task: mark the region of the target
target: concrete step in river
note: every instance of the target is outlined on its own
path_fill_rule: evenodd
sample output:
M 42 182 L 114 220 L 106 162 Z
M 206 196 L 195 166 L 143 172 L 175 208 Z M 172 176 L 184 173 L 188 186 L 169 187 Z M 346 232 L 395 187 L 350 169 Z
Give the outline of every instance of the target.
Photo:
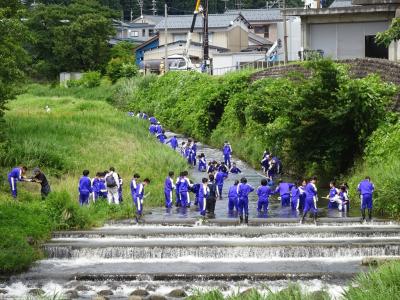
M 83 299 L 91 299 L 99 293 L 110 299 L 126 299 L 135 289 L 146 289 L 149 294 L 166 295 L 173 289 L 180 288 L 189 294 L 198 289 L 217 288 L 227 294 L 252 287 L 262 290 L 270 289 L 277 290 L 287 287 L 289 282 L 300 283 L 305 289 L 312 290 L 326 289 L 338 300 L 343 289 L 356 274 L 369 269 L 361 263 L 367 259 L 400 258 L 400 225 L 389 220 L 375 219 L 372 223 L 360 224 L 356 211 L 351 211 L 349 216 L 343 217 L 337 212 L 329 212 L 324 208 L 320 210 L 321 217 L 316 226 L 311 223 L 300 225 L 295 212 L 280 208 L 278 200 L 273 200 L 268 217 L 257 216 L 254 205 L 255 198 L 251 198 L 251 218 L 248 226 L 238 226 L 237 218 L 227 215 L 227 199 L 217 201 L 216 218 L 205 224 L 199 224 L 197 209 L 167 211 L 161 208 L 151 210 L 151 214 L 145 215 L 145 224 L 136 224 L 131 220 L 112 222 L 99 229 L 83 231 L 65 231 L 55 232 L 51 241 L 43 246 L 47 258 L 36 263 L 28 272 L 11 278 L 9 282 L 0 285 L 7 294 L 0 294 L 0 299 L 24 297 L 30 293 L 45 292 L 48 296 L 65 294 Z M 253 186 L 257 187 L 262 175 L 237 159 L 238 165 Z M 199 152 L 204 152 L 208 158 L 217 158 L 219 151 L 201 145 Z M 193 169 L 191 178 L 197 182 L 205 175 Z M 227 187 L 237 177 L 229 176 Z

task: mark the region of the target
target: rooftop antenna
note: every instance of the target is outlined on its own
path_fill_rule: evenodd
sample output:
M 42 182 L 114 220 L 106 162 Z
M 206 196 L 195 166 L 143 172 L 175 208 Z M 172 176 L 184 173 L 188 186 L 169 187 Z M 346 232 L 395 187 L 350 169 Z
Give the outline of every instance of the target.
M 230 1 L 228 0 L 222 0 L 224 3 L 224 11 L 227 11 L 228 10 L 227 5 L 227 3 Z
M 140 8 L 140 16 L 142 20 L 142 24 L 143 22 L 143 0 L 137 0 L 138 4 Z
M 152 0 L 152 7 L 151 12 L 152 10 L 153 15 L 157 15 L 157 5 L 156 0 Z

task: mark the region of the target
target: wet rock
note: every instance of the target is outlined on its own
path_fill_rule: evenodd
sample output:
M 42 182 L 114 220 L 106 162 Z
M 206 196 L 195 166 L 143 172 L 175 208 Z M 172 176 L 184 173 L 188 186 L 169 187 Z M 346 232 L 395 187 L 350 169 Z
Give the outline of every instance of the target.
M 91 298 L 91 300 L 107 300 L 110 298 L 106 297 L 97 295 L 97 296 Z
M 131 295 L 133 296 L 129 296 L 128 299 L 129 300 L 143 300 L 144 298 L 140 296 L 139 296 Z
M 35 243 L 35 239 L 32 237 L 28 236 L 26 239 L 27 243 L 30 245 L 34 245 Z
M 146 290 L 142 289 L 138 289 L 130 293 L 130 296 L 136 296 L 145 297 L 149 295 L 150 293 Z
M 83 291 L 88 291 L 92 290 L 88 287 L 83 285 L 80 285 L 76 287 L 75 290 L 78 291 L 85 292 Z
M 41 289 L 39 288 L 36 288 L 29 290 L 28 294 L 32 296 L 42 296 L 46 293 Z
M 149 284 L 144 288 L 148 291 L 156 291 L 158 287 L 159 286 L 157 286 L 153 284 Z
M 221 284 L 217 287 L 222 291 L 229 291 L 230 289 L 229 285 L 225 284 Z
M 187 296 L 186 292 L 182 289 L 175 289 L 171 291 L 167 296 L 177 298 L 182 298 L 187 297 Z
M 79 298 L 79 295 L 77 291 L 75 290 L 68 290 L 70 291 L 66 291 L 64 294 L 65 298 L 68 299 L 74 299 Z
M 100 296 L 112 296 L 114 293 L 110 290 L 102 290 L 98 292 L 97 295 Z
M 147 300 L 167 300 L 167 298 L 166 297 L 162 295 L 153 294 L 145 298 Z
M 4 289 L 0 289 L 0 294 L 7 294 L 8 292 L 8 291 Z

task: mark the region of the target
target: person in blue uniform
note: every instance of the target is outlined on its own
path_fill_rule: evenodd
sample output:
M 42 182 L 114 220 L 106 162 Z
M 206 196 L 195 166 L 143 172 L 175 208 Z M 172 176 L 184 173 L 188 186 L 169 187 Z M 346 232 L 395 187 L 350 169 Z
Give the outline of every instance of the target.
M 339 211 L 341 211 L 345 213 L 349 211 L 350 205 L 350 201 L 348 195 L 347 189 L 345 186 L 341 186 L 340 188 L 339 195 L 340 203 L 338 207 Z
M 225 165 L 227 165 L 230 170 L 231 167 L 231 158 L 232 150 L 231 146 L 228 141 L 225 141 L 224 144 L 223 149 L 223 153 Z
M 176 150 L 176 149 L 178 146 L 178 141 L 176 136 L 173 136 L 173 137 L 169 139 L 166 143 L 166 144 L 170 144 L 170 145 L 172 149 Z
M 26 166 L 22 166 L 20 167 L 16 167 L 11 170 L 8 174 L 8 180 L 10 187 L 12 197 L 15 198 L 17 197 L 17 182 L 20 181 L 25 181 L 25 177 L 24 177 L 27 171 L 27 167 Z
M 336 187 L 336 183 L 333 181 L 331 181 L 330 184 L 330 189 L 327 198 L 329 198 L 328 207 L 328 209 L 338 209 L 339 203 L 341 202 L 339 196 L 339 191 Z
M 206 154 L 202 153 L 198 156 L 199 161 L 198 164 L 198 171 L 202 172 L 206 172 L 207 166 L 206 157 L 205 159 L 205 155 Z
M 176 181 L 175 186 L 176 201 L 175 203 L 176 207 L 180 207 L 181 205 L 180 192 L 179 188 L 181 179 L 183 178 L 183 172 L 180 172 L 180 174 Z
M 137 173 L 135 173 L 130 183 L 130 187 L 132 199 L 134 205 L 136 205 L 137 201 L 137 185 L 140 178 L 140 175 Z
M 150 123 L 153 124 L 157 124 L 157 119 L 153 116 L 149 118 Z
M 305 202 L 305 206 L 303 211 L 303 215 L 301 219 L 300 223 L 303 223 L 306 216 L 310 210 L 313 214 L 313 219 L 315 224 L 316 224 L 317 218 L 317 206 L 316 204 L 318 199 L 317 196 L 317 190 L 316 186 L 317 178 L 316 176 L 312 177 L 308 184 L 306 186 L 305 191 L 306 197 Z
M 79 202 L 81 206 L 90 204 L 89 203 L 89 197 L 93 190 L 92 191 L 91 179 L 87 176 L 89 175 L 89 171 L 88 170 L 84 170 L 83 172 L 83 176 L 80 178 L 78 187 L 79 197 Z
M 100 190 L 101 173 L 97 172 L 95 177 L 93 178 L 91 183 L 92 187 L 92 199 L 93 203 L 95 203 L 99 197 L 100 191 Z
M 144 194 L 145 185 L 146 187 L 150 182 L 151 181 L 147 178 L 146 177 L 143 181 L 143 182 L 137 184 L 136 193 L 136 204 L 135 202 L 136 208 L 136 221 L 138 222 L 141 217 L 142 217 L 143 211 L 143 201 L 145 197 Z
M 248 184 L 247 185 L 247 180 L 245 177 L 241 178 L 240 182 L 237 187 L 238 199 L 238 210 L 240 223 L 243 223 L 243 215 L 244 217 L 244 221 L 247 225 L 248 221 L 248 200 L 249 202 L 248 195 L 255 190 L 254 189 L 254 188 Z
M 205 217 L 206 213 L 207 203 L 207 198 L 209 198 L 210 190 L 208 186 L 208 179 L 206 178 L 202 178 L 202 183 L 199 187 L 199 189 L 197 193 L 199 209 L 200 211 L 200 215 L 204 217 Z
M 165 206 L 166 208 L 170 208 L 172 207 L 173 199 L 172 194 L 173 196 L 173 190 L 175 189 L 174 178 L 174 172 L 172 171 L 170 171 L 167 178 L 166 179 L 164 185 L 165 202 Z
M 224 181 L 227 177 L 228 179 L 228 174 L 221 170 L 219 171 L 218 171 L 215 177 L 215 181 L 218 188 L 219 196 L 221 200 L 222 198 L 222 193 Z
M 153 135 L 155 135 L 157 131 L 156 126 L 155 124 L 151 124 L 149 127 L 149 133 Z
M 257 210 L 258 212 L 262 212 L 265 214 L 267 213 L 269 204 L 269 197 L 274 193 L 268 185 L 268 180 L 264 178 L 264 179 L 261 180 L 261 184 L 257 189 L 258 202 L 257 203 Z
M 191 164 L 194 166 L 196 166 L 197 162 L 197 142 L 198 141 L 194 140 L 191 146 L 191 150 L 190 154 L 191 158 Z
M 166 137 L 164 131 L 160 132 L 162 133 L 157 133 L 156 136 L 159 141 L 164 144 L 166 139 Z
M 180 179 L 179 186 L 179 191 L 180 197 L 181 207 L 190 207 L 191 204 L 189 192 L 192 185 L 187 177 L 188 173 L 189 172 L 185 171 L 181 174 L 184 176 Z
M 297 185 L 293 185 L 291 189 L 291 206 L 292 210 L 299 210 L 300 202 L 300 198 L 301 192 L 300 188 L 301 184 L 300 181 Z
M 360 182 L 357 189 L 360 195 L 361 200 L 361 204 L 362 222 L 365 221 L 366 217 L 365 210 L 368 209 L 368 217 L 370 222 L 372 218 L 373 199 L 373 195 L 375 188 L 369 176 L 368 175 L 365 179 Z
M 214 174 L 215 170 L 214 164 L 211 162 L 208 163 L 207 172 L 209 174 Z
M 238 194 L 237 187 L 239 183 L 239 180 L 235 180 L 234 185 L 233 185 L 229 188 L 228 195 L 228 212 L 233 215 L 234 209 L 237 211 L 238 211 Z
M 300 196 L 299 197 L 299 202 L 298 209 L 300 210 L 304 209 L 305 204 L 305 200 L 306 196 L 305 189 L 307 184 L 307 180 L 303 179 L 301 183 L 301 185 L 299 185 Z
M 236 174 L 240 174 L 241 172 L 241 170 L 237 167 L 235 161 L 234 163 L 233 161 L 232 166 L 230 169 L 230 173 Z
M 290 206 L 290 199 L 291 189 L 293 186 L 293 184 L 291 183 L 283 182 L 283 180 L 279 180 L 279 183 L 274 193 L 275 194 L 279 193 L 281 198 L 281 205 L 282 207 L 286 207 Z

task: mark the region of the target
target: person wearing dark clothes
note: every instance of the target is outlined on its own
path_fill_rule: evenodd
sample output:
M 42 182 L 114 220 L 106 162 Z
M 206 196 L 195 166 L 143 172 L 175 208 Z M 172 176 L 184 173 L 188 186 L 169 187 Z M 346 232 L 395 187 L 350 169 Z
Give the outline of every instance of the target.
M 33 171 L 33 177 L 31 178 L 32 182 L 35 182 L 40 184 L 41 186 L 41 195 L 42 199 L 45 199 L 51 191 L 50 186 L 46 177 L 42 171 L 38 168 L 35 168 Z
M 211 219 L 215 217 L 215 209 L 216 199 L 217 199 L 219 195 L 218 193 L 218 189 L 215 181 L 213 180 L 215 179 L 213 174 L 210 174 L 209 177 L 209 181 L 208 185 L 209 191 L 208 196 L 206 200 L 206 205 L 207 211 Z

